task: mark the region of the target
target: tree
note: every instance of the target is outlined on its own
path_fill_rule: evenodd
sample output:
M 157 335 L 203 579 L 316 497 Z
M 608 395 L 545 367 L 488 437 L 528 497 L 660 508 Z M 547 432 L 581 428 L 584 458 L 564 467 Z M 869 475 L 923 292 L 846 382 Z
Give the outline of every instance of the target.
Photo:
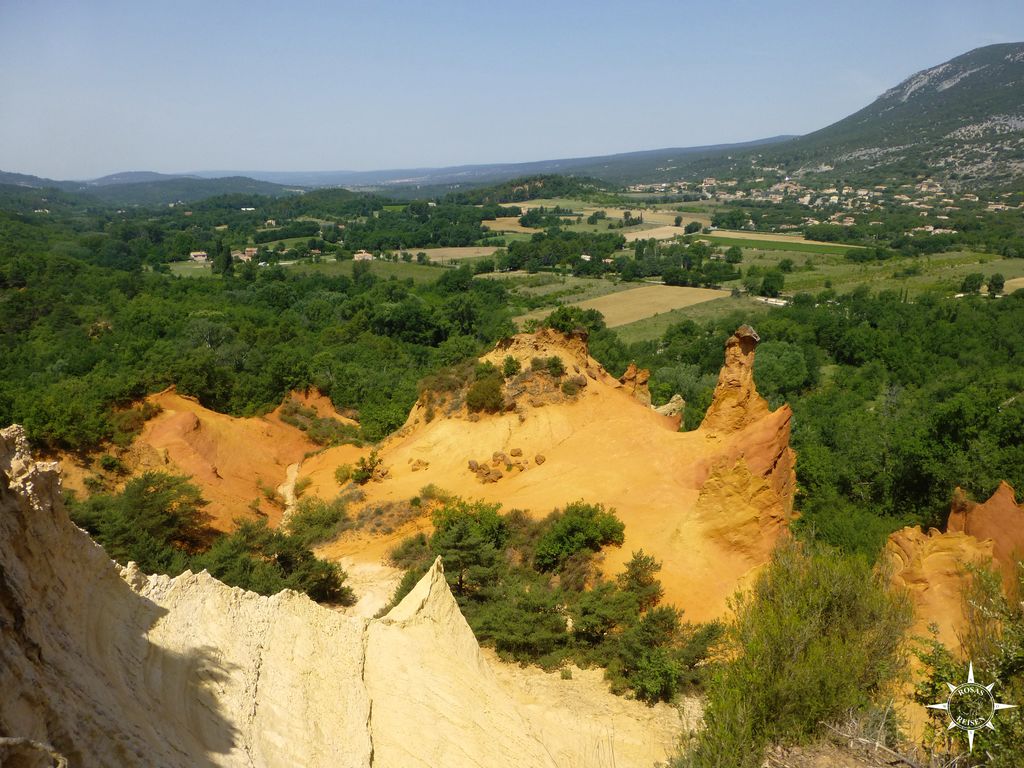
M 741 248 L 735 245 L 728 248 L 725 252 L 725 259 L 728 264 L 738 264 L 742 262 L 743 256 Z
M 663 589 L 656 575 L 661 569 L 661 564 L 653 556 L 645 555 L 642 549 L 633 553 L 631 560 L 627 563 L 625 571 L 616 577 L 617 586 L 623 591 L 633 594 L 636 598 L 639 610 L 646 611 L 659 603 L 663 595 Z
M 230 247 L 225 244 L 222 240 L 218 240 L 215 246 L 212 262 L 212 272 L 215 274 L 221 274 L 226 277 L 233 275 L 233 260 L 230 251 Z
M 445 575 L 457 598 L 463 598 L 472 592 L 494 582 L 503 565 L 498 553 L 505 542 L 507 531 L 504 521 L 498 514 L 499 505 L 489 505 L 482 502 L 469 503 L 456 499 L 447 503 L 432 515 L 435 531 L 430 540 L 430 547 L 434 554 L 442 557 L 445 567 Z
M 602 504 L 592 505 L 580 501 L 568 504 L 563 512 L 553 514 L 551 526 L 540 539 L 535 550 L 535 565 L 540 572 L 556 571 L 574 554 L 587 550 L 594 552 L 609 544 L 621 545 L 624 540 L 624 524 L 616 516 L 613 510 L 606 510 Z
M 762 279 L 760 289 L 760 294 L 769 297 L 778 297 L 784 286 L 784 276 L 782 272 L 775 269 L 767 271 Z
M 970 273 L 964 277 L 961 286 L 961 293 L 979 293 L 984 280 L 983 274 L 979 273 Z
M 677 215 L 674 219 L 674 225 L 677 227 L 681 226 L 683 217 L 681 215 Z
M 1003 292 L 1005 284 L 1005 277 L 1000 273 L 995 273 L 988 278 L 988 291 L 991 296 L 996 296 Z
M 684 234 L 693 234 L 701 231 L 702 227 L 701 222 L 694 221 L 690 221 L 684 229 Z
M 502 369 L 503 377 L 508 378 L 516 375 L 520 372 L 522 367 L 520 361 L 510 355 L 504 359 Z

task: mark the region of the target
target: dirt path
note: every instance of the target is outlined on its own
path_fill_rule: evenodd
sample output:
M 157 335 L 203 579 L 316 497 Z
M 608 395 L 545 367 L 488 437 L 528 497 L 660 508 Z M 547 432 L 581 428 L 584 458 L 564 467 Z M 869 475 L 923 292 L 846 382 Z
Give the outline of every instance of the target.
M 290 464 L 287 468 L 285 481 L 276 488 L 277 492 L 284 501 L 285 507 L 282 517 L 282 523 L 287 523 L 297 506 L 297 497 L 295 491 L 295 487 L 302 461 L 296 463 Z

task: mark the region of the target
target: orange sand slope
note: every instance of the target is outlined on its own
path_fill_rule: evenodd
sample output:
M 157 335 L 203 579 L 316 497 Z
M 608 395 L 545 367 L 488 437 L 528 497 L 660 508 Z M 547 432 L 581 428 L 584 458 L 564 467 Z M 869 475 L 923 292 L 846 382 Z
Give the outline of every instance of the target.
M 283 511 L 281 505 L 267 503 L 263 489 L 275 490 L 286 481 L 289 466 L 298 465 L 306 454 L 319 449 L 301 430 L 283 423 L 275 412 L 266 418 L 237 418 L 207 410 L 194 399 L 180 395 L 172 388 L 146 399 L 162 408 L 162 412 L 148 422 L 132 447 L 138 458 L 138 469 L 164 469 L 189 476 L 201 487 L 216 528 L 228 529 L 234 518 L 253 514 L 248 505 L 255 499 L 261 500 L 261 509 L 274 525 L 279 522 Z M 306 397 L 304 404 L 319 410 L 326 406 L 315 397 Z
M 728 597 L 768 559 L 779 537 L 787 531 L 795 485 L 794 456 L 788 445 L 791 413 L 787 405 L 772 413 L 754 387 L 752 368 L 757 335 L 746 325 L 728 340 L 725 363 L 706 422 L 697 431 L 678 433 L 678 419 L 660 415 L 645 404 L 635 376 L 627 381 L 633 395 L 589 356 L 584 335 L 568 337 L 550 330 L 516 336 L 500 343 L 485 359 L 500 365 L 506 356 L 516 357 L 527 371 L 533 358 L 556 355 L 564 361 L 568 376 L 582 386 L 578 396 L 564 396 L 556 386 L 545 390 L 527 374 L 505 385 L 508 410 L 498 415 L 468 415 L 463 407 L 447 414 L 441 406 L 430 422 L 424 402 L 416 404 L 405 426 L 382 447 L 381 454 L 390 476 L 364 487 L 368 503 L 409 499 L 430 483 L 468 499 L 482 499 L 543 516 L 556 507 L 580 499 L 613 507 L 626 525 L 625 546 L 607 551 L 604 571 L 617 573 L 635 550 L 641 549 L 663 561 L 662 579 L 668 600 L 683 608 L 691 621 L 722 616 Z M 334 555 L 375 560 L 387 549 L 360 536 L 338 542 L 327 550 Z M 326 485 L 327 467 L 307 475 L 305 466 L 300 474 Z M 470 461 L 481 464 L 477 471 L 470 470 Z

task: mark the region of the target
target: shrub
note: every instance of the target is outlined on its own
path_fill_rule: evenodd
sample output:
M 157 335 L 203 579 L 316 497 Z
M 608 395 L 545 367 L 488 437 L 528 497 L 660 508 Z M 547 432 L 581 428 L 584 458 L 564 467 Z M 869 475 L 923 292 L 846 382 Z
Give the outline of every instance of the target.
M 236 520 L 236 530 L 232 534 L 218 538 L 209 550 L 197 558 L 194 567 L 207 569 L 212 575 L 228 584 L 267 595 L 288 589 L 304 592 L 318 602 L 350 605 L 356 601 L 351 589 L 344 585 L 345 573 L 336 565 L 319 559 L 295 537 L 269 528 L 266 519 L 256 521 Z
M 562 393 L 569 397 L 575 396 L 581 389 L 580 385 L 574 379 L 568 379 L 563 381 L 560 388 L 561 388 Z
M 483 411 L 493 413 L 499 412 L 504 406 L 504 399 L 501 378 L 490 376 L 475 381 L 468 391 L 466 397 L 467 408 L 472 412 L 478 412 Z
M 421 532 L 405 539 L 389 553 L 389 560 L 394 567 L 409 569 L 423 565 L 431 560 L 431 553 L 426 535 Z
M 504 359 L 502 369 L 503 377 L 509 378 L 518 374 L 521 370 L 521 364 L 517 359 L 510 355 Z
M 1024 607 L 1018 598 L 1007 599 L 1000 574 L 974 567 L 964 597 L 966 625 L 962 635 L 964 657 L 972 661 L 976 680 L 983 685 L 999 681 L 993 692 L 997 701 L 1011 703 L 1024 702 L 1024 670 L 1020 661 L 1024 658 Z M 992 729 L 979 730 L 975 735 L 974 749 L 981 747 L 989 759 L 984 764 L 996 768 L 1014 768 L 1024 764 L 1024 713 L 1018 708 L 998 712 L 992 721 Z M 957 658 L 936 640 L 932 640 L 916 653 L 927 671 L 927 677 L 917 687 L 914 700 L 924 705 L 942 702 L 950 696 L 947 684 L 962 684 L 966 678 L 965 662 Z M 960 729 L 948 730 L 949 717 L 946 712 L 930 710 L 931 724 L 924 734 L 931 747 L 962 754 L 968 749 L 966 734 Z M 1024 569 L 1018 564 L 1015 583 L 1011 586 L 1014 595 L 1024 594 Z
M 353 472 L 353 467 L 349 464 L 344 464 L 337 467 L 334 472 L 334 477 L 337 483 L 343 486 L 349 482 L 352 478 Z
M 103 454 L 99 459 L 99 464 L 104 471 L 111 472 L 115 472 L 119 474 L 123 474 L 128 470 L 120 459 L 110 454 Z
M 557 512 L 550 516 L 547 530 L 538 541 L 534 556 L 534 565 L 541 571 L 554 571 L 561 567 L 570 556 L 586 549 L 596 552 L 602 547 L 610 544 L 621 545 L 624 540 L 624 524 L 616 517 L 614 510 L 606 511 L 603 505 L 592 505 L 580 501 L 567 505 L 563 512 Z
M 737 597 L 729 637 L 733 661 L 721 667 L 710 679 L 704 729 L 690 753 L 680 758 L 677 766 L 748 768 L 760 767 L 765 747 L 771 743 L 801 742 L 815 735 L 822 723 L 870 706 L 872 698 L 892 682 L 903 669 L 902 643 L 913 616 L 907 596 L 889 591 L 886 574 L 872 570 L 865 559 L 846 556 L 824 546 L 812 546 L 805 552 L 792 542 L 779 548 L 748 594 Z
M 466 395 L 467 408 L 472 412 L 484 411 L 494 413 L 502 410 L 504 406 L 503 383 L 502 375 L 491 363 L 482 363 L 477 365 L 474 376 L 474 381 Z
M 560 357 L 556 356 L 548 358 L 546 366 L 548 373 L 555 378 L 559 378 L 565 374 L 566 370 L 564 363 Z
M 128 482 L 120 494 L 96 494 L 85 502 L 71 504 L 72 518 L 90 532 L 112 558 L 123 564 L 133 559 L 144 572 L 177 575 L 187 568 L 196 571 L 205 569 L 225 583 L 269 595 L 286 588 L 302 591 L 320 602 L 351 603 L 354 599 L 351 590 L 343 584 L 346 575 L 336 565 L 317 559 L 299 536 L 268 528 L 265 520 L 254 521 L 236 520 L 236 532 L 229 535 L 219 533 L 208 527 L 208 515 L 202 510 L 206 503 L 198 489 L 184 478 L 156 472 L 149 472 Z
M 305 432 L 310 439 L 319 445 L 335 445 L 347 443 L 361 445 L 361 433 L 357 426 L 346 424 L 332 417 L 319 417 L 315 409 L 304 406 L 293 398 L 289 398 L 280 408 L 279 414 L 282 421 Z
M 329 503 L 316 497 L 300 501 L 297 508 L 288 521 L 288 530 L 303 546 L 310 547 L 336 538 L 348 525 L 349 521 L 344 500 L 340 497 Z
M 352 473 L 351 477 L 353 481 L 360 485 L 364 485 L 372 479 L 376 470 L 381 466 L 383 460 L 379 457 L 377 449 L 372 449 L 368 457 L 360 457 L 357 462 L 355 469 Z
M 564 363 L 560 357 L 556 356 L 552 356 L 547 358 L 537 357 L 532 358 L 531 363 L 531 370 L 537 372 L 545 372 L 556 378 L 563 376 L 566 371 Z

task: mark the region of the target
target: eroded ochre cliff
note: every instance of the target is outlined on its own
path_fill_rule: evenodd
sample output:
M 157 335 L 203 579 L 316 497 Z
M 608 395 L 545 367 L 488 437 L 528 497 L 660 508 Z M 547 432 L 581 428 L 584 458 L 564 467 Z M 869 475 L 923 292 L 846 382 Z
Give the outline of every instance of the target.
M 959 637 L 964 628 L 964 593 L 972 578 L 971 567 L 996 568 L 1002 576 L 1004 588 L 1011 591 L 1016 589 L 1017 562 L 1024 553 L 1024 507 L 1016 503 L 1015 490 L 1003 481 L 985 503 L 971 502 L 960 488 L 955 490 L 945 533 L 932 529 L 926 532 L 917 527 L 907 527 L 890 535 L 886 548 L 886 557 L 892 569 L 893 584 L 907 588 L 915 605 L 915 634 L 926 635 L 931 624 L 937 626 L 939 641 L 955 652 L 960 650 Z
M 506 409 L 497 414 L 469 414 L 463 409 L 419 401 L 405 426 L 382 446 L 380 454 L 388 473 L 386 479 L 363 486 L 369 504 L 409 500 L 429 483 L 467 499 L 481 499 L 540 516 L 579 499 L 613 508 L 625 524 L 625 546 L 606 550 L 602 567 L 607 574 L 616 574 L 639 548 L 664 563 L 660 575 L 668 601 L 684 609 L 689 620 L 706 620 L 724 615 L 728 598 L 767 561 L 779 537 L 787 532 L 795 488 L 794 455 L 789 446 L 791 412 L 787 405 L 773 412 L 757 393 L 752 374 L 757 335 L 746 325 L 727 341 L 725 362 L 706 421 L 698 430 L 678 432 L 679 417 L 662 415 L 636 397 L 646 389 L 646 373 L 633 369 L 619 381 L 588 355 L 585 335 L 564 335 L 549 329 L 506 339 L 482 359 L 501 367 L 507 356 L 518 360 L 524 373 L 505 381 Z M 385 537 L 354 533 L 322 549 L 329 556 L 377 560 L 412 530 L 410 526 Z M 570 392 L 545 384 L 544 374 L 529 373 L 533 359 L 561 358 Z M 320 456 L 321 471 L 313 471 L 309 462 L 300 473 L 321 488 L 329 488 L 335 462 L 329 450 Z
M 0 431 L 0 693 L 0 755 L 25 768 L 52 764 L 49 754 L 15 738 L 47 744 L 78 766 L 341 766 L 428 767 L 648 765 L 671 752 L 682 726 L 676 710 L 617 699 L 615 713 L 592 697 L 568 698 L 540 710 L 527 706 L 492 672 L 448 589 L 439 561 L 400 604 L 380 620 L 366 620 L 337 613 L 291 591 L 268 598 L 226 586 L 204 573 L 168 578 L 119 567 L 67 518 L 60 496 L 57 464 L 33 462 L 19 426 Z M 599 740 L 607 760 L 595 763 Z

